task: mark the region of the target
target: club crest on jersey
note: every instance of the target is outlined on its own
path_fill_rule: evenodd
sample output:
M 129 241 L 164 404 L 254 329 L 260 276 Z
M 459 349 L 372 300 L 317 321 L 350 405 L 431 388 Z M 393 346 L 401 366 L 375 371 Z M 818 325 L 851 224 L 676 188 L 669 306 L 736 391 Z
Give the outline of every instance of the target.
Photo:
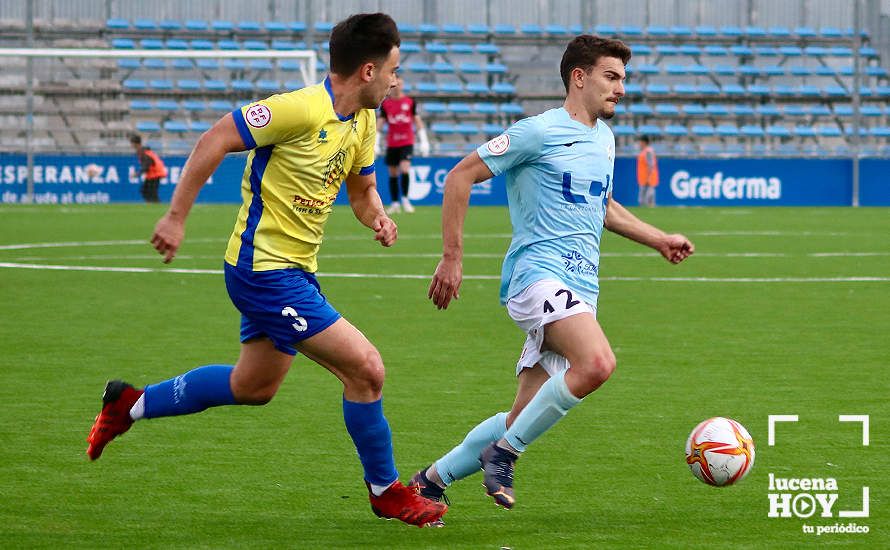
M 342 181 L 344 177 L 344 165 L 346 158 L 346 152 L 341 149 L 331 157 L 325 170 L 323 186 L 326 190 L 332 183 Z
M 327 131 L 323 128 L 319 131 L 317 143 L 326 143 L 328 142 L 327 135 Z
M 495 156 L 504 154 L 508 150 L 510 142 L 509 136 L 505 133 L 490 140 L 487 144 L 487 148 L 490 153 Z
M 268 125 L 271 120 L 271 111 L 264 105 L 260 104 L 256 104 L 251 106 L 245 111 L 244 116 L 245 121 L 251 126 L 255 128 L 262 128 Z

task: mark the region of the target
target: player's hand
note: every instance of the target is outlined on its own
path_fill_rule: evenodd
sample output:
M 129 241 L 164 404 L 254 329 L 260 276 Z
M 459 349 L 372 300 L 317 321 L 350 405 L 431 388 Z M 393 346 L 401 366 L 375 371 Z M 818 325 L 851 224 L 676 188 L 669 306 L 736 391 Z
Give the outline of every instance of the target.
M 168 213 L 157 222 L 151 240 L 153 246 L 160 254 L 164 256 L 164 263 L 169 263 L 173 260 L 184 237 L 185 230 L 183 221 L 172 219 Z
M 678 264 L 694 253 L 694 244 L 687 238 L 680 234 L 670 234 L 665 237 L 664 242 L 657 248 L 663 257 L 674 264 Z
M 397 226 L 393 220 L 384 214 L 376 218 L 372 224 L 372 228 L 375 232 L 375 240 L 379 241 L 383 247 L 390 247 L 395 243 L 398 237 L 397 232 Z
M 450 259 L 443 257 L 436 269 L 429 287 L 428 296 L 439 309 L 446 309 L 452 299 L 459 299 L 459 290 L 462 280 L 462 264 L 460 260 Z

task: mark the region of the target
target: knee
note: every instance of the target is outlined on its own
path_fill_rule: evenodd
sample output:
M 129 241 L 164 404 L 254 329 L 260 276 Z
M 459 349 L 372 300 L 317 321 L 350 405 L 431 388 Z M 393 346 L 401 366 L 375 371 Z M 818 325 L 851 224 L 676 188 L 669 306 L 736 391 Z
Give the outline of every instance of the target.
M 354 389 L 364 394 L 372 395 L 377 395 L 382 392 L 385 376 L 385 370 L 382 359 L 378 351 L 375 348 L 371 347 L 360 355 L 358 362 L 349 381 Z
M 276 394 L 279 384 L 264 384 L 257 381 L 247 381 L 247 383 L 237 383 L 239 381 L 232 379 L 232 392 L 235 399 L 239 404 L 250 405 L 264 405 L 269 403 Z
M 579 364 L 579 369 L 583 374 L 581 384 L 581 388 L 585 395 L 595 390 L 608 380 L 616 368 L 616 359 L 613 352 L 609 349 L 602 352 Z

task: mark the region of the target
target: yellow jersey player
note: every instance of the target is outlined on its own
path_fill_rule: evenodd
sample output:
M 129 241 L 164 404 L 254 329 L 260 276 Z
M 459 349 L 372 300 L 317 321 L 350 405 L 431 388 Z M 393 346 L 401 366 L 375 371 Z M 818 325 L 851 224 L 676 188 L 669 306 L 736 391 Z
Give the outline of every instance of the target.
M 343 382 L 343 410 L 346 426 L 360 457 L 372 507 L 376 515 L 420 526 L 437 523 L 448 507 L 420 496 L 399 482 L 393 456 L 390 428 L 382 410 L 383 363 L 377 349 L 327 302 L 314 275 L 324 227 L 341 184 L 344 180 L 354 214 L 387 248 L 397 240 L 397 226 L 385 213 L 375 185 L 373 148 L 376 134 L 374 111 L 396 83 L 400 38 L 395 23 L 387 14 L 356 14 L 337 24 L 330 35 L 330 75 L 320 84 L 252 103 L 220 119 L 197 143 L 186 164 L 167 213 L 157 222 L 151 242 L 168 263 L 174 258 L 183 239 L 186 218 L 202 186 L 227 153 L 250 150 L 241 184 L 243 201 L 225 256 L 225 281 L 231 299 L 241 313 L 241 353 L 235 365 L 206 365 L 141 390 L 117 379 L 106 384 L 102 409 L 88 437 L 88 457 L 97 460 L 106 445 L 139 419 L 190 414 L 219 405 L 262 405 L 272 400 L 298 351 L 330 371 Z

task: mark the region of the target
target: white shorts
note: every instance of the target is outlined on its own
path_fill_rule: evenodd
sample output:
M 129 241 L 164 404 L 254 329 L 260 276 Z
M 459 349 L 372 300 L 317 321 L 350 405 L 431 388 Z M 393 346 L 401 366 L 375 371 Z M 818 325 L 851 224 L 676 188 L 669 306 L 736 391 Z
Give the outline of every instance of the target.
M 509 299 L 506 305 L 509 316 L 528 335 L 516 367 L 517 376 L 524 368 L 531 368 L 540 363 L 550 377 L 570 367 L 566 358 L 551 351 L 541 351 L 544 338 L 544 325 L 581 313 L 591 313 L 596 318 L 596 308 L 577 298 L 575 293 L 563 283 L 553 279 L 544 279 L 531 284 L 516 296 Z

